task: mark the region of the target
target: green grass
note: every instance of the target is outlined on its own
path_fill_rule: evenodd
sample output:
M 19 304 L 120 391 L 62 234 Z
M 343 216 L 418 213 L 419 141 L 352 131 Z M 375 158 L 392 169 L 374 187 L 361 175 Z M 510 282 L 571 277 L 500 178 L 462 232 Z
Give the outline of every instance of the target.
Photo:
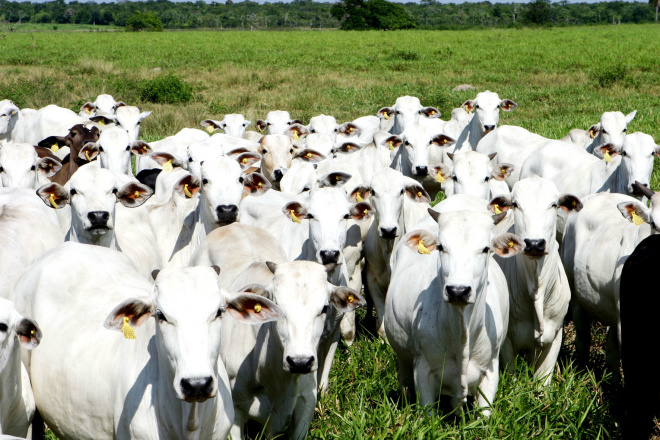
M 341 122 L 374 113 L 403 94 L 417 95 L 424 105 L 437 106 L 445 115 L 481 90 L 489 89 L 517 102 L 518 109 L 501 115 L 500 124 L 518 125 L 550 138 L 563 137 L 571 128 L 586 128 L 597 122 L 603 111 L 639 111 L 628 132 L 642 131 L 660 140 L 660 50 L 651 36 L 659 34 L 657 25 L 623 25 L 567 28 L 496 30 L 372 32 L 171 32 L 160 33 L 88 32 L 10 33 L 0 39 L 0 99 L 11 98 L 20 106 L 36 108 L 52 103 L 75 109 L 102 92 L 155 113 L 142 123 L 141 138 L 152 142 L 186 127 L 198 127 L 201 119 L 220 119 L 226 113 L 242 113 L 254 122 L 271 110 L 284 109 L 305 122 L 319 113 L 332 114 Z M 599 329 L 591 373 L 572 368 L 573 344 L 568 337 L 562 353 L 562 369 L 549 388 L 540 389 L 525 364 L 518 365 L 514 375 L 503 374 L 491 419 L 481 419 L 473 408 L 462 418 L 444 415 L 426 418 L 424 410 L 412 405 L 402 405 L 397 390 L 395 357 L 390 347 L 361 333 L 353 347 L 339 349 L 333 370 L 330 392 L 320 399 L 310 437 L 321 439 L 437 439 L 618 438 L 617 387 L 603 383 L 603 328 Z M 147 102 L 135 85 L 171 73 L 193 87 L 189 102 L 172 104 Z M 660 190 L 660 170 L 656 166 L 650 186 Z M 475 91 L 452 92 L 456 84 L 473 84 Z

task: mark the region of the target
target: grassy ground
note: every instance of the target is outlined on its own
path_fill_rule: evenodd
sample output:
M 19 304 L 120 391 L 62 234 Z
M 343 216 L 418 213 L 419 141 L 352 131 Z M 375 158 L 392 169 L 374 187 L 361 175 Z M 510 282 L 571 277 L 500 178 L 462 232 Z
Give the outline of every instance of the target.
M 270 110 L 284 109 L 307 123 L 310 117 L 324 112 L 344 121 L 375 112 L 405 93 L 418 96 L 424 105 L 436 105 L 445 115 L 481 90 L 489 89 L 518 102 L 517 110 L 501 115 L 501 123 L 522 126 L 547 137 L 562 137 L 572 128 L 588 128 L 605 111 L 639 111 L 629 131 L 643 131 L 660 140 L 660 53 L 656 41 L 658 26 L 642 25 L 549 29 L 380 32 L 266 32 L 86 33 L 11 33 L 0 39 L 0 99 L 11 98 L 20 106 L 37 108 L 52 103 L 75 109 L 102 92 L 155 112 L 141 126 L 144 140 L 156 140 L 209 117 L 216 119 L 233 112 L 246 114 L 254 123 Z M 397 389 L 395 357 L 390 347 L 362 331 L 353 347 L 339 350 L 335 364 L 330 392 L 320 399 L 310 437 L 321 439 L 436 439 L 619 438 L 619 388 L 604 381 L 603 328 L 595 330 L 596 341 L 590 371 L 578 371 L 573 366 L 572 332 L 569 325 L 561 357 L 561 370 L 550 387 L 540 390 L 525 365 L 518 365 L 514 375 L 503 374 L 492 418 L 484 421 L 471 409 L 462 419 L 451 416 L 424 417 L 427 409 L 402 404 Z M 193 98 L 187 103 L 170 104 L 143 102 L 136 84 L 172 72 L 193 86 Z M 454 86 L 466 83 L 475 86 L 476 91 L 452 92 Z M 656 191 L 660 189 L 657 166 L 651 184 Z

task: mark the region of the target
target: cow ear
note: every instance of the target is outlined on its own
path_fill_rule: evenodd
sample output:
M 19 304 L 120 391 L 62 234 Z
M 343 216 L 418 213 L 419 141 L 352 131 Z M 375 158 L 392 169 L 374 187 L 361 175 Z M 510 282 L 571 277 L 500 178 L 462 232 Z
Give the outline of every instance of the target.
M 236 159 L 240 166 L 243 171 L 249 168 L 254 164 L 258 162 L 262 159 L 262 156 L 256 153 L 246 152 L 239 155 Z
M 90 102 L 87 102 L 81 107 L 80 112 L 89 115 L 94 111 L 96 110 L 96 107 L 94 103 Z
M 37 165 L 40 171 L 47 177 L 51 177 L 61 170 L 62 166 L 61 162 L 49 157 L 45 157 L 38 160 Z
M 259 119 L 258 121 L 257 119 L 256 127 L 260 133 L 262 133 L 266 130 L 268 125 L 266 121 Z
M 139 123 L 148 117 L 152 114 L 152 111 L 144 111 L 146 112 L 141 112 L 139 116 Z
M 124 207 L 133 208 L 141 206 L 144 203 L 153 195 L 153 190 L 149 187 L 143 184 L 136 182 L 130 182 L 121 187 L 117 193 L 117 199 Z
M 238 147 L 226 153 L 226 156 L 230 157 L 233 159 L 238 160 L 238 158 L 241 154 L 250 152 L 251 151 L 244 147 Z
M 209 119 L 201 121 L 200 126 L 205 127 L 205 131 L 210 134 L 214 132 L 215 130 L 220 129 L 222 128 L 221 123 L 222 122 L 214 120 Z
M 637 201 L 632 201 L 630 202 L 622 202 L 617 205 L 618 209 L 627 220 L 636 225 L 639 226 L 644 223 L 652 223 L 649 216 L 650 210 L 641 203 Z
M 524 248 L 525 246 L 524 242 L 516 235 L 511 233 L 505 233 L 493 239 L 492 243 L 494 252 L 498 255 L 503 258 L 508 258 L 514 256 Z
M 472 100 L 466 100 L 462 105 L 463 109 L 468 113 L 470 113 L 475 109 L 476 105 L 476 101 Z
M 129 318 L 127 324 L 131 327 L 139 327 L 146 322 L 149 317 L 154 313 L 154 307 L 151 299 L 147 297 L 142 298 L 131 298 L 124 301 L 114 308 L 107 317 L 104 322 L 104 327 L 111 330 L 122 331 L 125 324 L 125 318 Z
M 291 125 L 296 124 L 303 124 L 303 122 L 299 119 L 295 119 L 291 120 L 289 124 Z
M 432 167 L 432 173 L 436 176 L 435 179 L 437 183 L 443 184 L 449 179 L 451 178 L 452 174 L 450 167 L 445 164 L 442 164 Z
M 293 159 L 300 159 L 306 162 L 315 163 L 325 160 L 326 156 L 312 149 L 306 148 L 294 154 Z
M 305 126 L 300 123 L 293 123 L 289 128 L 287 132 L 287 134 L 295 140 L 299 140 L 300 138 L 309 134 L 309 130 Z
M 390 120 L 392 117 L 394 113 L 394 109 L 391 107 L 383 107 L 378 111 L 377 116 L 382 119 Z
M 252 284 L 242 288 L 240 291 L 255 294 L 272 301 L 273 297 L 272 293 L 269 288 L 263 285 L 259 284 Z
M 352 205 L 350 209 L 350 214 L 352 218 L 356 221 L 363 221 L 368 219 L 372 217 L 375 211 L 373 207 L 369 203 L 365 202 L 359 202 Z
M 294 223 L 300 223 L 300 220 L 306 218 L 307 214 L 306 208 L 300 203 L 293 201 L 295 202 L 290 202 L 285 205 L 282 209 L 283 213 Z
M 85 161 L 90 162 L 96 158 L 100 152 L 100 148 L 97 143 L 93 142 L 87 142 L 81 149 L 78 154 L 78 158 Z
M 347 122 L 338 127 L 338 133 L 348 137 L 349 136 L 358 136 L 362 133 L 358 126 L 351 122 Z
M 272 321 L 276 321 L 284 316 L 284 311 L 272 301 L 262 296 L 247 292 L 242 292 L 227 299 L 226 310 L 235 320 L 250 324 L 260 324 Z
M 337 153 L 347 154 L 352 153 L 354 153 L 358 151 L 362 148 L 362 146 L 356 143 L 352 142 L 345 142 L 340 145 L 340 146 L 335 148 L 333 151 Z
M 356 291 L 350 288 L 341 286 L 337 287 L 333 286 L 332 290 L 330 294 L 330 301 L 339 312 L 345 313 L 356 310 L 357 308 L 366 306 L 366 300 Z
M 615 157 L 620 153 L 621 149 L 620 147 L 610 143 L 609 143 L 598 146 L 594 149 L 594 153 L 599 157 L 603 158 L 607 162 L 611 161 L 611 159 Z
M 115 111 L 119 108 L 124 106 L 128 106 L 122 101 L 118 101 L 120 102 L 116 102 L 116 104 L 114 106 Z
M 636 110 L 632 111 L 632 112 L 625 116 L 626 125 L 628 125 L 635 117 L 637 112 Z
M 182 197 L 189 199 L 193 198 L 199 191 L 201 186 L 200 180 L 196 177 L 190 174 L 187 174 L 180 179 L 174 186 L 174 190 Z
M 509 99 L 502 99 L 500 103 L 500 109 L 504 111 L 510 111 L 514 110 L 517 106 L 517 103 Z
M 241 177 L 242 181 L 245 191 L 249 194 L 254 196 L 258 196 L 262 195 L 272 187 L 271 183 L 260 173 L 252 172 L 253 173 L 246 174 Z
M 69 201 L 69 193 L 60 185 L 56 183 L 52 183 L 41 186 L 37 191 L 37 195 L 44 201 L 44 203 L 48 206 L 55 209 L 60 209 L 64 207 Z
M 350 202 L 354 203 L 361 202 L 365 200 L 370 196 L 371 190 L 369 186 L 363 185 L 357 185 L 351 192 L 349 196 Z
M 592 125 L 588 130 L 588 133 L 591 139 L 593 139 L 597 136 L 600 131 L 600 123 Z
M 570 194 L 562 194 L 558 200 L 558 206 L 566 212 L 574 211 L 579 212 L 583 208 L 583 204 L 577 196 Z
M 395 135 L 394 135 L 385 139 L 382 143 L 382 145 L 386 146 L 392 151 L 396 148 L 397 148 L 401 145 L 403 141 L 401 136 Z
M 497 215 L 504 213 L 510 209 L 512 204 L 512 199 L 510 195 L 500 195 L 493 198 L 490 202 L 488 208 L 491 213 Z
M 39 327 L 35 321 L 30 319 L 21 317 L 15 324 L 15 330 L 20 343 L 25 349 L 29 350 L 33 349 L 39 345 L 42 335 L 42 333 Z
M 89 117 L 90 121 L 94 122 L 100 127 L 104 127 L 108 125 L 115 124 L 119 125 L 115 118 L 111 118 L 106 116 L 100 115 L 96 115 L 98 116 Z
M 418 112 L 428 118 L 439 118 L 441 115 L 440 111 L 437 108 L 433 107 L 425 107 Z
M 137 156 L 145 156 L 152 152 L 152 150 L 150 146 L 146 143 L 138 140 L 139 141 L 134 141 L 131 145 L 131 152 Z
M 455 144 L 456 140 L 451 137 L 448 136 L 443 134 L 439 134 L 435 136 L 434 136 L 431 141 L 430 143 L 435 145 L 439 147 L 447 147 L 452 145 Z
M 427 211 L 432 218 L 437 222 L 440 216 L 440 213 L 432 208 L 430 206 Z
M 514 165 L 506 163 L 500 163 L 495 166 L 492 171 L 491 174 L 493 178 L 499 181 L 503 181 L 507 179 L 511 175 L 515 168 Z
M 404 235 L 402 239 L 404 245 L 421 254 L 428 254 L 437 248 L 437 237 L 429 231 L 423 230 L 415 230 Z
M 409 198 L 416 202 L 430 203 L 431 200 L 429 195 L 419 183 L 415 182 L 416 183 L 408 183 L 404 188 L 406 193 Z
M 66 146 L 70 146 L 68 141 L 70 141 L 68 137 L 55 136 L 51 136 L 42 140 L 37 144 L 38 146 L 50 149 L 53 153 L 57 153 L 60 148 Z
M 149 154 L 149 157 L 158 163 L 162 167 L 163 171 L 169 172 L 176 168 L 183 168 L 181 163 L 172 155 L 168 153 L 164 152 L 153 152 Z
M 352 175 L 347 173 L 341 172 L 333 172 L 317 178 L 317 182 L 320 188 L 329 187 L 341 187 L 352 178 Z

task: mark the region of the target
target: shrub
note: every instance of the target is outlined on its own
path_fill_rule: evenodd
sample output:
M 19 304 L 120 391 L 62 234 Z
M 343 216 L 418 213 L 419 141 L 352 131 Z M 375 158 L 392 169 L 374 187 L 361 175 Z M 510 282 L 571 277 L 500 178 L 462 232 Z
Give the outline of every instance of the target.
M 186 82 L 181 77 L 171 74 L 158 76 L 155 78 L 138 81 L 137 86 L 141 100 L 156 103 L 165 103 L 169 104 L 182 103 L 187 103 L 193 98 L 193 89 L 192 85 Z
M 137 11 L 133 13 L 133 14 L 126 22 L 126 31 L 163 31 L 163 25 L 160 19 L 153 13 L 148 12 L 144 13 Z
M 602 69 L 592 71 L 592 76 L 597 83 L 598 83 L 600 87 L 606 87 L 611 85 L 616 82 L 621 81 L 626 77 L 627 73 L 627 66 L 624 64 L 615 64 L 615 65 L 606 67 Z

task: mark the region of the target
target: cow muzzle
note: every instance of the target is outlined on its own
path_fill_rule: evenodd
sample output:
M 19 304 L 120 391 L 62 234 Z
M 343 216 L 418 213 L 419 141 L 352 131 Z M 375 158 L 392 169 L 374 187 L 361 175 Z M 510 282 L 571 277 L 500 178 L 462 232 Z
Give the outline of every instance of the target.
M 185 401 L 190 402 L 203 402 L 208 399 L 214 397 L 214 382 L 212 376 L 205 376 L 207 377 L 185 378 L 181 379 L 180 384 L 180 389 Z
M 218 224 L 222 225 L 226 225 L 235 222 L 237 219 L 238 211 L 238 207 L 235 205 L 220 205 L 216 207 L 216 212 L 218 220 Z
M 392 240 L 396 238 L 397 234 L 397 227 L 389 228 L 380 227 L 379 229 L 379 233 L 380 237 L 388 240 Z
M 105 211 L 92 211 L 87 214 L 88 219 L 90 222 L 90 226 L 87 230 L 93 235 L 105 235 L 108 231 L 109 212 Z
M 484 125 L 484 129 L 485 133 L 488 133 L 494 130 L 496 126 L 494 125 Z
M 546 249 L 546 239 L 524 239 L 526 246 L 524 250 L 524 254 L 529 257 L 533 259 L 537 259 L 542 257 L 547 254 Z
M 428 167 L 426 166 L 416 166 L 415 169 L 415 175 L 421 177 L 427 176 L 428 174 Z
M 280 182 L 282 179 L 284 175 L 284 171 L 282 169 L 278 169 L 273 172 L 274 181 L 275 180 L 276 182 Z
M 305 357 L 296 357 L 286 356 L 286 366 L 289 372 L 296 374 L 306 374 L 311 372 L 315 364 L 315 356 Z
M 324 250 L 320 251 L 321 264 L 326 265 L 330 264 L 335 265 L 337 265 L 339 261 L 340 252 L 335 250 Z
M 447 302 L 455 305 L 462 306 L 466 305 L 470 302 L 471 286 L 449 285 L 446 288 L 447 298 Z

